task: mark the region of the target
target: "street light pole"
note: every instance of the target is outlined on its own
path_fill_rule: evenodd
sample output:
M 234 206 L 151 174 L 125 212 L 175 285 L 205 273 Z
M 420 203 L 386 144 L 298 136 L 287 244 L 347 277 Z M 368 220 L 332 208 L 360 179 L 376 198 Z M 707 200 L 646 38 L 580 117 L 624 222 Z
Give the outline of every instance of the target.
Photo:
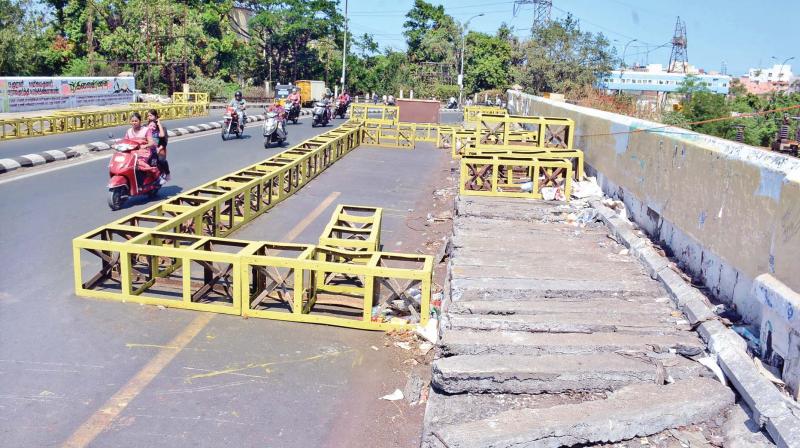
M 462 32 L 461 64 L 460 70 L 459 81 L 459 104 L 463 106 L 464 75 L 464 64 L 465 42 L 466 32 L 469 24 L 472 19 L 479 17 L 484 16 L 484 13 L 480 13 L 468 19 L 464 24 Z
M 781 63 L 777 78 L 778 88 L 780 87 L 780 83 L 783 69 L 786 63 L 794 59 L 794 56 L 786 58 L 782 63 Z M 777 62 L 777 59 L 774 55 L 770 58 L 776 60 Z
M 344 12 L 345 17 L 344 24 L 344 36 L 343 51 L 342 72 L 341 79 L 342 93 L 345 89 L 346 73 L 346 62 L 347 44 L 348 22 L 348 0 L 345 0 Z

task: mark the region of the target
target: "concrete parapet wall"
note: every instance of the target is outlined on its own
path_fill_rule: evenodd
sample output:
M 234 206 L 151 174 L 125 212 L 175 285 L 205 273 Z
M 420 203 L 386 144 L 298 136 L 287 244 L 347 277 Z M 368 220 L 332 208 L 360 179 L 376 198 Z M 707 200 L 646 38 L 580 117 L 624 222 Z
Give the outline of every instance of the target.
M 652 122 L 509 91 L 509 109 L 516 114 L 568 117 L 576 122 L 576 145 L 585 151 L 586 160 L 606 193 L 625 201 L 630 216 L 652 237 L 670 249 L 686 270 L 720 299 L 735 305 L 749 322 L 760 323 L 762 306 L 753 294 L 753 281 L 760 274 L 769 273 L 795 291 L 800 291 L 800 276 L 796 273 L 800 260 L 800 160 L 746 145 Z

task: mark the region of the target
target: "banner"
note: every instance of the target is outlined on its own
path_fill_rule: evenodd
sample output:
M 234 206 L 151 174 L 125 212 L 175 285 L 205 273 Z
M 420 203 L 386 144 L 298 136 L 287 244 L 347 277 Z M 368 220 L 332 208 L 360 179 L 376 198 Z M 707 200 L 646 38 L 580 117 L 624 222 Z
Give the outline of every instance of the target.
M 133 77 L 0 77 L 0 113 L 7 112 L 22 112 L 49 109 L 60 109 L 94 105 L 98 106 L 129 103 L 134 100 L 135 81 Z

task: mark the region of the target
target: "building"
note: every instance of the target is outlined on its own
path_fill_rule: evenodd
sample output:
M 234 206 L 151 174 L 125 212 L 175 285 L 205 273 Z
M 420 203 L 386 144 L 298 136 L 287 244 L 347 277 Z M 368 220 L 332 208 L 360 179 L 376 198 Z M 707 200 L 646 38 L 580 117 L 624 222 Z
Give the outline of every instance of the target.
M 783 65 L 777 64 L 779 65 L 774 65 L 770 68 L 760 68 L 756 69 L 752 68 L 748 70 L 748 75 L 747 75 L 751 82 L 760 83 L 782 83 L 787 84 L 789 80 L 793 77 L 791 66 L 787 64 Z
M 775 65 L 770 68 L 756 69 L 752 68 L 748 70 L 748 74 L 739 78 L 739 81 L 748 93 L 759 95 L 771 93 L 779 91 L 789 92 L 798 91 L 800 88 L 800 84 L 797 83 L 798 77 L 793 74 L 791 69 L 791 65 Z
M 651 64 L 645 67 L 638 67 L 622 70 L 614 70 L 598 79 L 597 87 L 605 90 L 620 91 L 637 94 L 649 92 L 664 93 L 670 93 L 678 91 L 682 86 L 687 74 L 683 73 L 671 73 L 664 71 L 662 64 Z M 704 73 L 700 70 L 691 70 L 689 74 L 695 77 L 700 85 L 715 93 L 725 94 L 729 92 L 731 77 L 716 73 Z

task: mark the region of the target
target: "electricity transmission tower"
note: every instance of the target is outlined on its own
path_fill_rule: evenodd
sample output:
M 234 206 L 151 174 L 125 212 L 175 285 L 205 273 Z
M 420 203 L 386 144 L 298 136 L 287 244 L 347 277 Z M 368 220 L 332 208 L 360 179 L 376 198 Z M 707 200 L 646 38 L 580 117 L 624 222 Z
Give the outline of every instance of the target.
M 524 5 L 533 5 L 534 9 L 531 31 L 532 35 L 535 30 L 546 27 L 550 21 L 552 5 L 552 0 L 515 0 L 513 7 L 513 15 L 516 17 L 519 12 Z
M 686 73 L 688 66 L 687 43 L 686 25 L 678 16 L 676 23 L 674 34 L 672 41 L 672 49 L 668 68 L 668 72 Z

